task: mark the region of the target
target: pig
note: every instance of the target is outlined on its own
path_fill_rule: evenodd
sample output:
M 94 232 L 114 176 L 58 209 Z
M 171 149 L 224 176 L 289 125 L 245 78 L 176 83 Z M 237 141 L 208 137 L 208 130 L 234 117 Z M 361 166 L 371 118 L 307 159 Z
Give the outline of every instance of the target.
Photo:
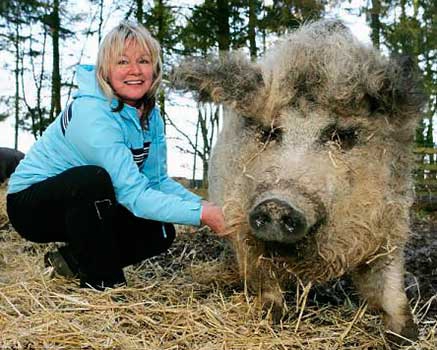
M 387 58 L 370 45 L 362 44 L 341 21 L 323 20 L 305 24 L 278 41 L 256 62 L 251 62 L 242 54 L 222 54 L 219 58 L 188 59 L 173 72 L 172 79 L 176 88 L 194 91 L 199 101 L 210 101 L 223 105 L 223 124 L 210 160 L 209 199 L 223 206 L 232 244 L 242 278 L 270 312 L 275 323 L 285 316 L 286 307 L 283 295 L 292 282 L 319 284 L 349 274 L 361 297 L 366 299 L 369 306 L 381 311 L 386 329 L 395 341 L 402 343 L 402 339 L 417 340 L 418 332 L 404 289 L 404 262 L 403 251 L 409 235 L 409 208 L 413 202 L 412 171 L 412 149 L 416 125 L 425 101 L 418 75 L 411 60 L 402 58 Z
M 24 153 L 17 150 L 5 147 L 0 147 L 0 184 L 10 177 L 15 170 L 19 163 L 24 157 Z

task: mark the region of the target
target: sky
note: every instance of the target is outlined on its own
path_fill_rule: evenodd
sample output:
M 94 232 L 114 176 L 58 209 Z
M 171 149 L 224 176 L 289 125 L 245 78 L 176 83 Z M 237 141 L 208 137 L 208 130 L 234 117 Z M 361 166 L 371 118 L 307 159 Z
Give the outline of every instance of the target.
M 350 1 L 342 1 L 340 7 L 334 10 L 329 8 L 327 17 L 342 19 L 360 41 L 370 44 L 370 31 L 364 15 L 359 15 L 358 8 L 364 5 L 364 0 L 354 0 Z M 180 136 L 173 128 L 167 127 L 168 153 L 168 171 L 171 176 L 192 178 L 192 156 L 178 150 L 177 145 L 184 147 Z M 187 130 L 196 121 L 197 115 L 196 104 L 187 96 L 178 96 L 169 94 L 166 109 L 171 119 L 179 125 L 185 125 Z M 78 60 L 78 53 L 84 47 L 86 54 L 80 63 L 94 64 L 97 47 L 97 38 L 92 38 L 85 43 L 81 40 L 64 43 L 64 50 L 61 58 L 63 67 L 74 67 Z M 12 57 L 4 52 L 0 52 L 0 96 L 13 94 L 14 88 L 13 74 L 3 69 L 5 65 L 11 63 Z M 14 147 L 14 117 L 8 117 L 5 122 L 0 122 L 0 147 Z M 19 136 L 19 149 L 25 153 L 30 149 L 35 140 L 29 132 L 20 131 Z M 106 13 L 108 20 L 105 25 L 105 31 L 107 31 L 118 23 L 119 17 L 113 14 Z M 83 7 L 83 0 L 77 0 L 72 6 Z M 200 0 L 187 0 L 182 2 L 193 4 L 203 2 Z M 26 92 L 32 99 L 32 87 L 26 88 Z M 110 8 L 111 0 L 106 0 L 108 13 Z M 195 176 L 201 178 L 200 170 Z M 82 27 L 87 27 L 85 22 Z M 272 1 L 266 0 L 266 4 Z

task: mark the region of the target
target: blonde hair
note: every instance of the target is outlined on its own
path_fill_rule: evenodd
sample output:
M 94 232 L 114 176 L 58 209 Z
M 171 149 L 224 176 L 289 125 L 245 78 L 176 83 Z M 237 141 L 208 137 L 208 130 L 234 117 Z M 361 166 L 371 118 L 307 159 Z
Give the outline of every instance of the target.
M 99 86 L 108 99 L 118 98 L 119 104 L 116 110 L 118 111 L 122 109 L 123 103 L 116 95 L 108 80 L 111 64 L 117 61 L 119 57 L 123 54 L 125 47 L 128 42 L 133 42 L 138 45 L 143 49 L 149 51 L 152 61 L 154 76 L 153 82 L 149 90 L 144 97 L 142 103 L 144 107 L 143 117 L 147 117 L 151 110 L 155 104 L 155 99 L 162 80 L 162 70 L 161 51 L 159 43 L 143 25 L 128 21 L 122 21 L 119 25 L 112 29 L 104 38 L 100 45 L 97 58 L 96 67 L 96 76 Z

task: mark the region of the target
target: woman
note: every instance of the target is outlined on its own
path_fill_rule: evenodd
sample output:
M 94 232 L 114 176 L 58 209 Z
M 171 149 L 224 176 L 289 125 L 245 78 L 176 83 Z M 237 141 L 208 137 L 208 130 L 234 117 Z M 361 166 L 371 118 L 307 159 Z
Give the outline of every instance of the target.
M 143 26 L 123 22 L 107 34 L 100 47 L 96 66 L 79 66 L 77 72 L 79 89 L 73 101 L 49 127 L 24 158 L 9 181 L 7 208 L 10 221 L 20 236 L 34 242 L 67 242 L 57 251 L 46 254 L 45 260 L 62 276 L 79 276 L 81 287 L 92 287 L 100 290 L 126 283 L 122 268 L 167 250 L 176 236 L 173 223 L 195 225 L 203 223 L 219 234 L 224 231 L 224 218 L 221 208 L 202 200 L 168 177 L 166 166 L 166 146 L 163 122 L 155 105 L 155 97 L 162 78 L 159 44 Z

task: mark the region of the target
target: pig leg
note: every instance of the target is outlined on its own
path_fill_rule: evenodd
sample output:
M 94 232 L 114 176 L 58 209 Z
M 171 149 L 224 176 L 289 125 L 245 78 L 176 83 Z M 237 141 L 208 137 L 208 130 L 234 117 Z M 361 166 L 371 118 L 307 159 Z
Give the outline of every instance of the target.
M 254 270 L 242 275 L 250 292 L 258 296 L 264 310 L 266 311 L 267 315 L 270 314 L 274 324 L 278 324 L 285 315 L 287 309 L 280 284 L 280 281 L 275 277 L 273 272 L 269 266 L 264 266 L 268 264 L 262 263 L 257 266 Z
M 262 283 L 259 289 L 259 296 L 262 303 L 263 310 L 271 314 L 273 324 L 278 324 L 282 320 L 285 315 L 287 308 L 283 296 L 282 289 L 280 286 L 279 281 L 272 279 L 263 279 Z
M 257 296 L 261 302 L 263 310 L 271 314 L 273 324 L 279 323 L 284 316 L 287 309 L 283 295 L 281 285 L 281 281 L 275 268 L 271 261 L 262 256 L 262 251 L 256 244 L 250 243 L 250 239 L 238 239 L 233 242 L 239 265 L 240 276 L 244 281 L 249 291 Z
M 413 316 L 404 289 L 404 267 L 403 258 L 399 252 L 394 256 L 381 257 L 370 264 L 360 268 L 353 274 L 354 282 L 360 293 L 368 302 L 370 307 L 383 311 L 384 326 L 388 330 L 401 336 L 401 337 L 390 334 L 388 338 L 399 344 L 406 342 L 404 338 L 414 341 L 418 338 L 418 329 L 413 320 Z

